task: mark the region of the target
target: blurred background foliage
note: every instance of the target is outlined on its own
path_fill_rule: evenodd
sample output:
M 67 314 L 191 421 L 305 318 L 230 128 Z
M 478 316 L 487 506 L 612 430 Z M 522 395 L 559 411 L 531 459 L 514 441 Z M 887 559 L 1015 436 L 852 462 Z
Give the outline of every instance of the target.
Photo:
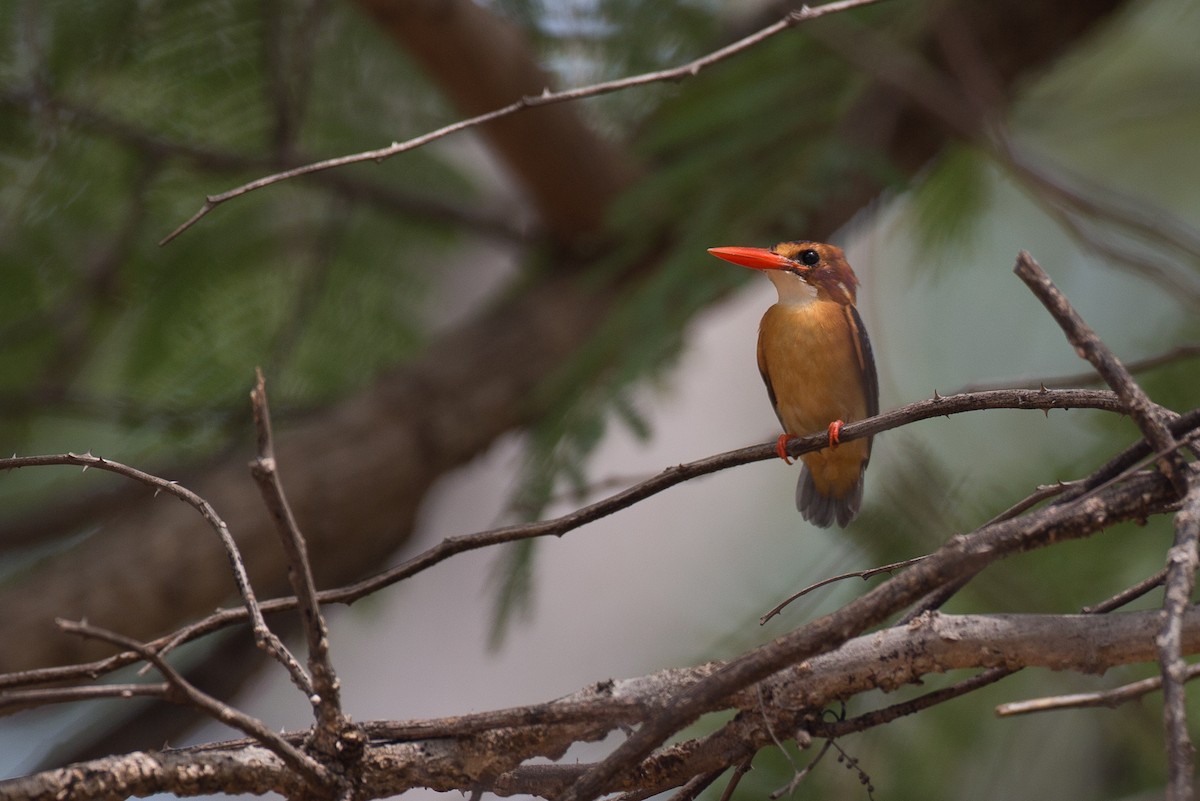
M 201 462 L 250 437 L 245 397 L 254 365 L 267 369 L 277 418 L 285 425 L 369 386 L 382 373 L 413 358 L 448 323 L 554 269 L 561 254 L 472 133 L 385 162 L 298 180 L 233 201 L 164 248 L 156 243 L 214 193 L 289 165 L 371 148 L 425 132 L 457 117 L 425 75 L 351 3 L 211 0 L 190 3 L 11 0 L 0 11 L 0 449 L 23 454 L 89 450 L 146 468 Z M 787 33 L 688 82 L 658 85 L 584 101 L 579 112 L 601 133 L 634 154 L 643 172 L 611 209 L 604 248 L 584 278 L 600 286 L 623 280 L 632 265 L 654 262 L 583 349 L 542 387 L 549 411 L 526 432 L 524 477 L 512 502 L 513 516 L 538 517 L 564 488 L 587 495 L 589 455 L 616 423 L 642 439 L 655 436 L 645 399 L 670 384 L 698 312 L 727 297 L 751 276 L 703 263 L 705 247 L 801 237 L 851 172 L 893 187 L 844 236 L 860 243 L 869 327 L 880 355 L 885 407 L 972 382 L 1010 378 L 1020 383 L 1083 369 L 1038 310 L 1010 311 L 1028 300 L 1007 273 L 1017 246 L 1036 250 L 1099 331 L 1132 360 L 1200 341 L 1196 297 L 1163 289 L 1137 260 L 1106 257 L 1103 246 L 1119 246 L 1162 264 L 1187 288 L 1199 280 L 1191 221 L 1200 209 L 1194 142 L 1200 127 L 1200 14 L 1184 0 L 1133 3 L 1046 76 L 1026 84 L 1007 117 L 1009 134 L 1105 207 L 1098 213 L 1048 196 L 979 143 L 953 145 L 908 184 L 901 171 L 829 132 L 870 78 L 846 64 L 818 25 Z M 921 729 L 888 726 L 847 743 L 883 798 L 942 798 L 969 786 L 973 797 L 1119 798 L 1162 782 L 1156 704 L 997 725 L 977 718 L 996 701 L 1078 687 L 1073 678 L 1030 672 L 968 701 L 924 713 Z M 867 565 L 931 550 L 950 533 L 971 529 L 1041 483 L 1081 476 L 1133 437 L 1129 423 L 1093 417 L 1064 424 L 1052 442 L 1015 413 L 899 431 L 879 443 L 866 512 L 851 541 Z M 485 6 L 518 25 L 563 87 L 667 67 L 698 56 L 756 17 L 737 6 L 700 0 L 505 0 Z M 999 565 L 955 600 L 953 610 L 1067 611 L 1098 600 L 1160 567 L 1170 524 L 1156 521 Z M 0 521 L 36 516 L 74 481 L 58 471 L 25 471 L 0 481 Z M 1195 355 L 1142 375 L 1154 398 L 1180 411 L 1200 401 Z M 902 50 L 933 3 L 887 3 L 856 15 L 854 25 L 878 26 Z M 775 753 L 762 756 L 739 792 L 754 799 L 786 783 L 791 767 Z M 861 795 L 856 774 L 827 766 L 799 795 Z M 530 584 L 529 547 L 505 560 L 501 595 L 515 604 Z M 1181 236 L 1156 240 L 1128 225 L 1131 208 Z M 696 658 L 723 657 L 761 634 L 748 622 L 747 642 L 735 636 Z

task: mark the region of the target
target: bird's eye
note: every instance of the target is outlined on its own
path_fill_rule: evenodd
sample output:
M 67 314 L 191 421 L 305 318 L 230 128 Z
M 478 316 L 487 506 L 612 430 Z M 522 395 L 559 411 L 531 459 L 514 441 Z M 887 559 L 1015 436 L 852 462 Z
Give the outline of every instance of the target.
M 800 252 L 799 260 L 804 264 L 811 267 L 817 265 L 820 261 L 820 256 L 818 252 L 812 249 L 808 249 Z

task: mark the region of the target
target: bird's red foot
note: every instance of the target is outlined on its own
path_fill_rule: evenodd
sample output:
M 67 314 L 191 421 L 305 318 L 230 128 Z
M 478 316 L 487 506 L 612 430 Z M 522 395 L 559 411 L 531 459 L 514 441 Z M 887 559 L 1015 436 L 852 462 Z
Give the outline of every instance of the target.
M 840 432 L 844 425 L 843 420 L 835 420 L 829 424 L 828 429 L 829 448 L 833 449 L 838 446 L 840 439 Z
M 776 446 L 776 454 L 789 465 L 792 465 L 792 460 L 788 454 L 787 449 L 787 442 L 791 439 L 791 435 L 785 433 L 779 436 Z

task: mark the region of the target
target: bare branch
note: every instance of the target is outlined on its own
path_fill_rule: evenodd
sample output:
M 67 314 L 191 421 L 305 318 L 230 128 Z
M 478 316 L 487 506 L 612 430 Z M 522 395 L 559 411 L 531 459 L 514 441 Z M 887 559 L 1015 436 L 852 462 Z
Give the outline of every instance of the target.
M 788 665 L 758 686 L 750 685 L 713 700 L 705 711 L 728 709 L 747 711 L 714 733 L 671 746 L 632 766 L 613 786 L 614 791 L 664 791 L 729 767 L 730 748 L 754 750 L 772 744 L 771 731 L 796 731 L 795 726 L 833 736 L 837 724 L 820 722 L 822 707 L 859 693 L 900 687 L 951 670 L 973 668 L 1013 669 L 1032 666 L 1087 672 L 1154 659 L 1157 610 L 1107 615 L 928 615 L 911 626 L 892 628 L 850 640 L 839 649 Z M 524 762 L 538 756 L 558 757 L 574 742 L 598 739 L 616 729 L 655 719 L 678 703 L 675 699 L 728 670 L 733 660 L 598 684 L 556 701 L 460 718 L 366 724 L 372 740 L 366 747 L 358 799 L 391 796 L 419 786 L 448 791 L 469 788 L 506 795 L 518 792 L 553 798 L 595 765 L 529 765 Z M 0 783 L 0 796 L 33 797 L 33 787 L 50 796 L 73 776 L 127 773 L 132 762 L 144 770 L 130 786 L 191 795 L 221 787 L 230 792 L 246 786 L 245 760 L 252 759 L 278 787 L 290 787 L 279 764 L 266 762 L 253 741 L 237 741 L 153 754 L 110 758 Z M 1189 652 L 1200 651 L 1200 609 L 1190 609 L 1183 619 L 1183 644 Z M 227 778 L 226 785 L 188 783 L 184 764 Z M 281 735 L 288 744 L 302 742 L 305 732 Z M 884 661 L 880 655 L 902 651 L 910 658 Z M 78 793 L 75 798 L 114 797 Z
M 1142 697 L 1161 688 L 1162 684 L 1162 676 L 1155 676 L 1103 691 L 1061 695 L 1024 701 L 1001 704 L 996 707 L 995 714 L 999 717 L 1006 717 L 1064 709 L 1101 707 L 1114 708 Z M 1200 677 L 1200 664 L 1192 664 L 1186 668 L 1185 682 Z
M 805 587 L 784 600 L 760 617 L 759 624 L 763 625 L 779 613 L 789 604 L 815 590 L 824 586 L 851 578 L 859 578 L 867 580 L 881 573 L 893 573 L 898 570 L 908 567 L 926 558 L 922 555 L 910 559 L 862 570 L 849 572 L 826 578 Z
M 192 685 L 168 663 L 163 656 L 152 648 L 122 635 L 83 623 L 59 620 L 60 628 L 69 633 L 100 640 L 134 651 L 160 671 L 173 692 L 167 695 L 168 700 L 193 706 L 216 720 L 244 732 L 273 753 L 317 790 L 332 785 L 332 777 L 326 768 L 301 751 L 260 721 L 243 713 L 204 693 Z
M 1074 374 L 1039 378 L 1020 378 L 970 383 L 960 387 L 958 391 L 966 393 L 1023 386 L 1037 385 L 1049 388 L 1062 388 L 1088 386 L 1104 381 L 1093 370 Z M 1138 374 L 1180 361 L 1200 357 L 1200 343 L 1190 343 L 1173 347 L 1160 354 L 1128 363 L 1125 368 L 1132 374 Z
M 137 151 L 150 160 L 177 159 L 206 172 L 246 172 L 302 165 L 311 161 L 302 153 L 275 154 L 257 156 L 166 138 L 163 134 L 111 116 L 98 109 L 42 91 L 0 88 L 0 104 L 40 115 L 51 112 L 56 122 L 121 143 Z M 343 199 L 365 202 L 379 208 L 441 225 L 462 227 L 489 238 L 517 243 L 528 242 L 533 234 L 532 227 L 511 215 L 459 204 L 433 195 L 421 195 L 393 186 L 347 174 L 318 172 L 311 179 Z M 17 321 L 23 329 L 33 330 L 33 321 Z
M 1173 501 L 1172 486 L 1157 473 L 1133 475 L 1121 483 L 1074 502 L 1051 506 L 1017 519 L 993 524 L 968 535 L 958 535 L 924 560 L 839 609 L 734 660 L 717 673 L 674 698 L 671 705 L 659 715 L 647 721 L 616 750 L 577 781 L 558 801 L 589 801 L 610 790 L 616 778 L 646 756 L 672 734 L 692 722 L 716 700 L 757 682 L 788 664 L 795 664 L 827 652 L 941 587 L 976 573 L 983 567 L 1012 553 L 1080 537 L 1123 520 L 1146 515 L 1147 507 L 1134 514 L 1126 504 L 1147 502 L 1160 511 Z
M 24 709 L 54 704 L 113 698 L 125 699 L 140 697 L 167 698 L 171 685 L 164 683 L 140 683 L 138 684 L 109 684 L 41 689 L 11 690 L 0 693 L 0 710 L 7 714 Z
M 318 737 L 324 744 L 323 752 L 331 752 L 346 723 L 341 706 L 339 684 L 330 657 L 327 625 L 321 612 L 305 542 L 288 504 L 278 476 L 264 376 L 259 369 L 256 385 L 251 395 L 258 440 L 258 457 L 250 463 L 252 475 L 259 487 L 272 518 L 287 557 L 289 581 L 295 594 L 308 644 L 308 660 L 313 682 L 307 693 L 318 719 Z
M 1108 612 L 1130 603 L 1163 584 L 1166 578 L 1166 568 L 1134 585 L 1097 604 L 1085 607 L 1081 611 L 1086 614 Z
M 207 501 L 174 481 L 164 479 L 129 466 L 87 453 L 83 454 L 68 453 L 59 455 L 20 457 L 15 456 L 0 460 L 0 471 L 27 467 L 57 465 L 81 465 L 85 471 L 91 467 L 121 475 L 154 488 L 156 496 L 160 491 L 175 496 L 195 508 L 217 533 L 226 552 L 238 591 L 244 603 L 244 609 L 253 624 L 256 634 L 261 630 L 269 633 L 247 574 L 243 559 L 233 537 L 226 524 Z M 176 644 L 167 639 L 156 643 L 156 650 L 161 653 L 171 649 Z M 0 687 L 5 685 L 0 679 Z
M 696 75 L 703 69 L 751 48 L 776 35 L 809 20 L 861 6 L 872 4 L 880 0 L 840 0 L 813 8 L 805 6 L 788 14 L 777 22 L 751 35 L 678 67 L 638 75 L 558 92 L 545 91 L 541 94 L 525 96 L 501 108 L 465 119 L 416 137 L 381 148 L 319 161 L 266 176 L 218 194 L 207 196 L 204 204 L 196 213 L 161 240 L 160 245 L 168 244 L 219 205 L 253 191 L 301 176 L 363 162 L 380 162 L 394 156 L 423 146 L 452 134 L 532 108 L 597 96 L 654 83 L 680 81 Z
M 1171 452 L 1177 443 L 1166 423 L 1170 415 L 1151 401 L 1120 361 L 1085 322 L 1028 252 L 1020 251 L 1014 271 L 1034 293 L 1059 324 L 1079 356 L 1088 360 L 1121 398 L 1128 411 L 1151 446 L 1158 452 Z M 1181 497 L 1187 493 L 1187 485 L 1178 471 L 1178 454 L 1172 454 L 1159 460 L 1159 466 L 1175 486 Z

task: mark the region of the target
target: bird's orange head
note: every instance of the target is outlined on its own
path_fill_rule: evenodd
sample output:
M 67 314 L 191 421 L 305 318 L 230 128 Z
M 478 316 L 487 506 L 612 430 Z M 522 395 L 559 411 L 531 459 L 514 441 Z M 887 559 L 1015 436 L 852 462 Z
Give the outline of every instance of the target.
M 844 305 L 855 305 L 858 281 L 841 248 L 825 243 L 801 240 L 782 242 L 770 248 L 732 247 L 709 248 L 708 252 L 717 257 L 739 265 L 764 271 L 778 289 L 781 302 L 806 302 L 812 299 L 832 301 Z

